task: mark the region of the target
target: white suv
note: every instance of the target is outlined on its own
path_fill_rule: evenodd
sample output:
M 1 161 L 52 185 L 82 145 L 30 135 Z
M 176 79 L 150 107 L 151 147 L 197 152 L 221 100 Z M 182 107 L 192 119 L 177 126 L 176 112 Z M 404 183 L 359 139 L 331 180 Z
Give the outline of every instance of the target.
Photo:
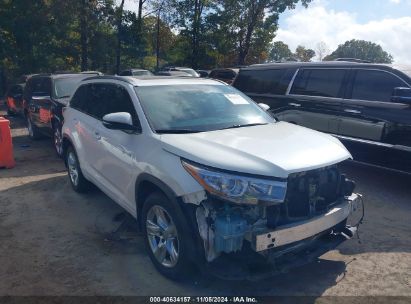
M 305 252 L 297 258 L 297 263 L 317 257 L 342 242 L 342 235 L 351 236 L 355 229 L 346 226 L 347 219 L 358 203 L 360 196 L 353 194 L 354 184 L 338 172 L 337 164 L 351 157 L 343 145 L 331 136 L 284 122 L 277 122 L 265 111 L 266 105 L 258 105 L 236 89 L 221 82 L 203 79 L 153 77 L 144 79 L 103 76 L 86 79 L 82 82 L 64 112 L 63 143 L 70 180 L 75 191 L 83 192 L 92 182 L 136 218 L 144 234 L 150 258 L 161 273 L 172 278 L 184 276 L 193 263 L 212 270 L 221 271 L 221 260 L 233 261 L 232 256 L 249 252 L 270 262 L 265 271 L 276 271 L 282 259 L 290 253 Z

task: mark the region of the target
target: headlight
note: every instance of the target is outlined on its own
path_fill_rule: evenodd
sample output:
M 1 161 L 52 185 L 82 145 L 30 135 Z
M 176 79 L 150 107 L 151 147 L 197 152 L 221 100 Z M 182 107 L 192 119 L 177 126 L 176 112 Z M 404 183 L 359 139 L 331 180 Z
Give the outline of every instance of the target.
M 287 182 L 271 180 L 269 179 L 260 179 L 236 175 L 207 168 L 181 160 L 183 167 L 210 193 L 223 199 L 241 204 L 256 204 L 260 201 L 279 203 L 283 202 L 285 198 L 287 187 Z

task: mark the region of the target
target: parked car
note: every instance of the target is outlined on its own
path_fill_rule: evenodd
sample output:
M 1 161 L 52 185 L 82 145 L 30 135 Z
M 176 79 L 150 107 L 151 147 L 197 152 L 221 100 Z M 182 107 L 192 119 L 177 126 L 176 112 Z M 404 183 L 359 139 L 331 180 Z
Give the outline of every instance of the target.
M 210 71 L 208 70 L 196 70 L 196 71 L 200 76 L 202 78 L 207 78 L 209 75 Z
M 16 84 L 11 86 L 6 93 L 5 99 L 7 111 L 7 114 L 10 115 L 22 114 L 24 112 L 23 109 L 23 92 L 25 85 L 25 83 L 19 83 L 21 84 Z
M 63 120 L 62 111 L 80 81 L 87 78 L 98 75 L 98 74 L 80 74 L 48 74 L 36 75 L 28 79 L 23 94 L 23 101 L 24 113 L 27 124 L 29 135 L 32 139 L 37 139 L 44 135 L 52 137 L 57 155 L 62 156 L 62 143 L 61 128 L 63 124 Z
M 183 77 L 191 77 L 193 76 L 185 72 L 179 71 L 160 71 L 156 73 L 156 76 L 160 76 Z
M 136 218 L 144 234 L 149 256 L 157 269 L 166 276 L 176 278 L 184 276 L 193 264 L 215 271 L 222 268 L 219 261 L 232 258 L 232 254 L 245 254 L 250 251 L 254 254 L 247 260 L 253 264 L 260 258 L 277 264 L 263 269 L 273 271 L 281 266 L 280 261 L 291 253 L 298 264 L 317 257 L 346 239 L 342 235 L 352 236 L 355 228 L 346 226 L 348 217 L 360 201 L 359 196 L 353 194 L 354 184 L 338 171 L 337 164 L 351 157 L 339 140 L 331 136 L 284 122 L 278 122 L 245 95 L 230 86 L 214 80 L 186 78 L 168 78 L 136 79 L 117 77 L 96 77 L 82 81 L 64 113 L 63 144 L 70 183 L 75 191 L 84 192 L 92 182 Z M 236 274 L 242 269 L 253 270 L 239 263 Z
M 143 76 L 153 76 L 153 72 L 152 74 L 150 71 L 143 69 L 127 69 L 129 70 L 125 70 L 119 73 L 120 76 L 138 76 L 136 77 Z
M 197 78 L 201 76 L 194 70 L 190 68 L 184 67 L 165 67 L 159 72 L 183 72 L 188 74 L 193 77 L 195 77 Z
M 234 86 L 255 100 L 269 105 L 274 116 L 278 119 L 332 134 L 341 140 L 349 149 L 356 160 L 403 171 L 411 172 L 411 68 L 378 64 L 369 64 L 338 61 L 340 62 L 306 63 L 290 63 L 255 65 L 241 70 L 235 82 Z
M 225 68 L 221 69 L 215 69 L 210 72 L 209 77 L 210 78 L 217 79 L 225 82 L 228 84 L 232 84 L 239 71 L 239 69 L 235 68 Z

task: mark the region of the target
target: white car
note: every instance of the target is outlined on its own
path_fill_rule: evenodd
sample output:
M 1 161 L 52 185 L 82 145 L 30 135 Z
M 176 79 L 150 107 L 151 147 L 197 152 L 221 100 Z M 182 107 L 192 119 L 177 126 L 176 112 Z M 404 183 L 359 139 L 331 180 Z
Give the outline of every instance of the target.
M 97 76 L 82 81 L 64 112 L 63 143 L 70 181 L 75 191 L 84 192 L 93 183 L 136 218 L 144 234 L 151 260 L 161 273 L 172 278 L 181 278 L 190 270 L 193 263 L 211 270 L 222 270 L 218 261 L 229 258 L 235 253 L 250 252 L 278 267 L 280 259 L 290 253 L 304 252 L 300 260 L 317 257 L 340 243 L 343 235 L 351 237 L 355 229 L 346 226 L 347 219 L 359 202 L 360 196 L 353 194 L 354 183 L 338 172 L 337 164 L 351 157 L 343 145 L 332 136 L 284 122 L 278 122 L 266 112 L 267 106 L 257 104 L 236 89 L 221 82 L 207 79 L 157 77 L 141 79 L 126 77 Z

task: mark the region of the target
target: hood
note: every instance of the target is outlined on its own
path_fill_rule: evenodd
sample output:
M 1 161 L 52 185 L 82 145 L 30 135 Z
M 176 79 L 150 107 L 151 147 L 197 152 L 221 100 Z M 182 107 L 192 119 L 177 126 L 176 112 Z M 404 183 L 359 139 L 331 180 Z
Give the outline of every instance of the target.
M 332 165 L 352 157 L 350 154 L 338 139 L 326 134 L 309 129 L 284 122 L 278 122 L 273 124 L 190 134 L 171 134 L 161 135 L 163 147 L 166 151 L 195 162 L 212 167 L 242 173 L 285 178 L 292 173 L 306 171 Z

